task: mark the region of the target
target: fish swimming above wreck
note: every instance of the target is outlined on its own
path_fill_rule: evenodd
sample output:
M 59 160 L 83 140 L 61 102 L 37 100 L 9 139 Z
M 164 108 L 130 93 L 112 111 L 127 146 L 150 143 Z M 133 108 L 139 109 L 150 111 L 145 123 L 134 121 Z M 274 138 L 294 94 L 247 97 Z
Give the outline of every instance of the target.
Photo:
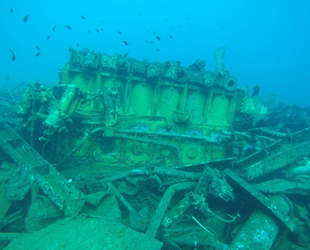
M 9 50 L 11 53 L 11 60 L 14 61 L 15 61 L 16 57 L 14 52 L 10 47 Z
M 127 41 L 123 40 L 122 41 L 127 47 L 129 45 Z
M 68 249 L 91 249 L 95 244 L 100 250 L 108 245 L 113 249 L 228 249 L 286 249 L 290 246 L 296 249 L 307 249 L 310 243 L 309 203 L 310 187 L 310 109 L 280 104 L 267 106 L 261 99 L 258 85 L 253 91 L 244 86 L 238 88 L 238 80 L 225 69 L 223 64 L 226 46 L 215 51 L 216 65 L 214 72 L 205 70 L 205 61 L 198 59 L 188 67 L 183 67 L 179 61 L 170 60 L 164 63 L 137 60 L 125 54 L 110 55 L 85 49 L 79 50 L 69 49 L 70 57 L 59 73 L 59 80 L 50 88 L 37 83 L 29 84 L 15 103 L 15 120 L 9 120 L 6 114 L 0 123 L 1 195 L 2 207 L 0 214 L 0 242 L 4 242 L 4 249 L 41 249 L 56 242 Z M 14 92 L 0 94 L 5 103 L 10 103 Z
M 29 15 L 27 15 L 23 17 L 23 22 L 27 22 L 29 18 Z

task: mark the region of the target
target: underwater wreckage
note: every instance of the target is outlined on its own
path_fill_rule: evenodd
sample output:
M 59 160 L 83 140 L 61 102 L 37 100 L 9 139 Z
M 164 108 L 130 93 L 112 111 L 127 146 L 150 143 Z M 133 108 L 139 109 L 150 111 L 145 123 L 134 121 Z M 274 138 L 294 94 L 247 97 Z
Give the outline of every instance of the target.
M 38 249 L 48 245 L 50 249 L 104 249 L 227 249 L 307 249 L 310 241 L 309 203 L 310 187 L 310 163 L 309 159 L 310 133 L 308 110 L 282 104 L 274 107 L 268 107 L 262 103 L 257 86 L 251 96 L 246 86 L 237 89 L 237 81 L 223 66 L 224 47 L 216 51 L 217 61 L 215 72 L 204 71 L 205 61 L 197 60 L 188 67 L 182 67 L 179 62 L 171 61 L 164 63 L 140 61 L 122 54 L 111 56 L 86 50 L 79 51 L 70 49 L 70 60 L 59 73 L 60 79 L 53 87 L 47 88 L 38 83 L 30 84 L 17 103 L 15 109 L 16 116 L 20 118 L 18 124 L 7 119 L 1 119 L 0 128 L 1 184 L 0 249 Z

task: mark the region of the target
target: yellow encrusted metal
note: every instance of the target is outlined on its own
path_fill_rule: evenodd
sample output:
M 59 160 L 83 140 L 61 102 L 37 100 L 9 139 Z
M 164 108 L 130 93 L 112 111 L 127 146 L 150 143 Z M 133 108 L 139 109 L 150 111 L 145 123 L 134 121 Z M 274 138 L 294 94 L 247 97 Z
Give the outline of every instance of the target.
M 44 149 L 48 153 L 45 157 L 55 163 L 60 163 L 71 157 L 79 161 L 91 161 L 91 171 L 97 174 L 102 174 L 107 170 L 106 166 L 111 166 L 114 170 L 133 167 L 153 161 L 164 160 L 168 166 L 175 167 L 201 163 L 231 157 L 223 140 L 222 130 L 229 131 L 237 111 L 243 110 L 243 100 L 245 92 L 237 88 L 237 79 L 223 69 L 219 69 L 215 72 L 204 71 L 204 62 L 197 60 L 188 68 L 181 66 L 179 62 L 171 61 L 164 63 L 141 61 L 118 54 L 114 56 L 91 52 L 87 50 L 78 51 L 70 50 L 70 60 L 62 69 L 60 82 L 53 90 L 57 101 L 44 122 L 44 132 L 41 140 L 49 142 Z

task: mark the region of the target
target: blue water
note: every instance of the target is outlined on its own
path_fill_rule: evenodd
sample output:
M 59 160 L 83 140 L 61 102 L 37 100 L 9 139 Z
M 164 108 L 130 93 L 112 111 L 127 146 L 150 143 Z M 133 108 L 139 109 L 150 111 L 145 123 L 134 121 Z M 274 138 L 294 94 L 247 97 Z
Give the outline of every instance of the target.
M 207 61 L 206 70 L 214 71 L 215 67 L 214 52 L 219 47 L 226 46 L 225 67 L 230 73 L 239 79 L 239 86 L 247 84 L 251 90 L 256 85 L 260 85 L 262 94 L 277 93 L 284 102 L 304 106 L 310 106 L 308 95 L 310 88 L 310 14 L 310 1 L 306 0 L 255 0 L 223 0 L 171 1 L 167 0 L 129 1 L 114 0 L 106 1 L 40 0 L 14 0 L 1 2 L 0 15 L 0 86 L 13 86 L 23 82 L 39 82 L 43 84 L 52 84 L 58 80 L 58 68 L 64 66 L 69 58 L 68 47 L 79 49 L 85 48 L 109 54 L 120 53 L 128 53 L 139 60 L 146 58 L 153 61 L 179 60 L 183 66 L 188 66 L 198 58 Z M 12 62 L 10 49 L 15 53 L 16 61 Z M 35 46 L 39 46 L 41 55 L 36 57 L 37 50 Z M 22 22 L 25 15 L 29 15 L 27 22 Z M 72 29 L 68 29 L 64 25 L 70 25 Z M 121 41 L 126 41 L 128 45 Z

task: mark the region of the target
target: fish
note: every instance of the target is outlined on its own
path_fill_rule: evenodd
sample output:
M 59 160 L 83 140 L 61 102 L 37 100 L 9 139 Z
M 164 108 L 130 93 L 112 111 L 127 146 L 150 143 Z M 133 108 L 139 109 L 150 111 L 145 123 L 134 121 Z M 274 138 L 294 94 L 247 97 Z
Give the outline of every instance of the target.
M 13 8 L 10 8 L 10 13 L 13 13 Z
M 77 43 L 77 47 L 79 47 L 79 43 Z
M 161 51 L 159 50 L 161 49 L 156 49 L 157 52 Z
M 47 38 L 47 40 L 49 40 L 51 36 L 52 35 L 48 35 Z
M 122 40 L 123 43 L 127 46 L 128 46 L 128 42 L 124 40 Z
M 100 28 L 101 31 L 103 31 L 103 28 Z
M 146 41 L 145 39 L 145 43 L 148 43 L 147 39 Z
M 42 53 L 38 52 L 34 55 L 37 57 L 41 55 L 40 54 Z
M 56 25 L 51 29 L 54 31 L 55 31 L 56 27 Z
M 173 38 L 173 36 L 169 34 L 169 36 L 172 40 Z
M 70 25 L 65 25 L 65 27 L 71 30 L 72 29 Z
M 100 32 L 97 28 L 96 30 L 95 28 L 96 32 L 100 33 Z
M 120 31 L 117 32 L 120 34 L 122 34 L 122 32 Z
M 82 14 L 81 17 L 84 21 L 85 19 L 85 18 Z
M 90 33 L 90 30 L 88 30 L 88 33 Z
M 12 49 L 9 48 L 9 49 L 12 54 L 12 58 L 11 56 L 12 61 L 15 61 L 16 57 L 15 54 Z
M 155 41 L 150 41 L 148 42 L 153 44 L 154 42 Z
M 41 49 L 37 46 L 34 47 L 38 50 L 39 50 Z
M 155 36 L 157 39 L 158 40 L 160 41 L 161 39 L 158 35 Z
M 29 15 L 27 15 L 23 17 L 23 22 L 27 22 L 27 21 L 29 17 Z

